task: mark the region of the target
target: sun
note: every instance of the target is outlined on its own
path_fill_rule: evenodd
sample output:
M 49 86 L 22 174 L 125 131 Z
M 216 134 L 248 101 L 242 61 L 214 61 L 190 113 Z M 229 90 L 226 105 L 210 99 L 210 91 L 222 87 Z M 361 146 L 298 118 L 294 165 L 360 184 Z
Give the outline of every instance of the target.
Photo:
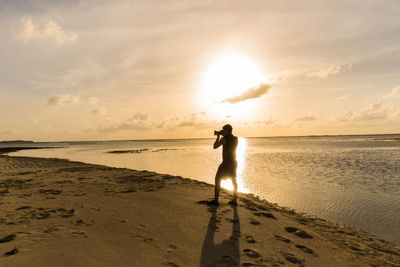
M 247 57 L 239 54 L 226 54 L 218 57 L 214 60 L 211 63 L 205 70 L 201 84 L 200 89 L 202 101 L 209 104 L 221 104 L 224 99 L 239 95 L 251 88 L 263 82 L 263 76 L 259 66 L 254 61 Z

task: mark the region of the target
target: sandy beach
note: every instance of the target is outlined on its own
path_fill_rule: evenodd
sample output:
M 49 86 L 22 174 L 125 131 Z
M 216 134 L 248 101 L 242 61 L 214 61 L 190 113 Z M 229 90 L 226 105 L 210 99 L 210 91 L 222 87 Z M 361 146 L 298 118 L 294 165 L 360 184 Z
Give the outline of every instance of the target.
M 11 157 L 3 155 L 0 160 L 0 266 L 7 266 L 400 266 L 400 247 L 375 237 L 371 234 L 282 208 L 249 195 L 240 194 L 238 207 L 229 206 L 228 202 L 231 198 L 228 191 L 222 191 L 221 205 L 217 207 L 206 205 L 213 195 L 213 185 L 185 178 L 152 172 L 108 167 L 64 160 L 21 157 Z

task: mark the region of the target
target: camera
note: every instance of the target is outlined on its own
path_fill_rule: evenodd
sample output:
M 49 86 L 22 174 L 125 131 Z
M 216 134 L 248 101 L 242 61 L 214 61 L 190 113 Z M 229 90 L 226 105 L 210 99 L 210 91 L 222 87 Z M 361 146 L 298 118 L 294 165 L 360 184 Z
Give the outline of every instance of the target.
M 222 130 L 218 131 L 214 130 L 214 135 L 222 135 L 223 131 Z

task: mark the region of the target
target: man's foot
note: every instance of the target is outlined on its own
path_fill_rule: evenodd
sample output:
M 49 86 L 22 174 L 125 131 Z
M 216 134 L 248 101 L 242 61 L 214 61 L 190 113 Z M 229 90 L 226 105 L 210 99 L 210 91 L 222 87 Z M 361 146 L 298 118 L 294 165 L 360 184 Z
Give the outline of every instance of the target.
M 233 206 L 238 206 L 237 201 L 236 200 L 232 200 L 228 202 L 230 203 L 229 204 Z
M 212 200 L 208 202 L 207 205 L 209 205 L 218 206 L 219 204 L 219 202 L 215 200 Z

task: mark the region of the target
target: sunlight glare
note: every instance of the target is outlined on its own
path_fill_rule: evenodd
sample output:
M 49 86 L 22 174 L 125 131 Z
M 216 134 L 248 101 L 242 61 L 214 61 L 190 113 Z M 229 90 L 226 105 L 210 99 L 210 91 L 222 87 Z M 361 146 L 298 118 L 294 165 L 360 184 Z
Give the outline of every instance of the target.
M 243 178 L 243 176 L 246 164 L 246 157 L 247 141 L 245 138 L 239 137 L 237 150 L 236 153 L 238 165 L 237 172 L 237 174 L 238 192 L 247 193 L 249 193 L 249 191 L 245 185 Z M 233 191 L 233 185 L 230 179 L 226 179 L 221 181 L 221 186 L 226 189 L 232 191 Z
M 210 104 L 213 103 L 219 103 L 223 100 L 230 97 L 239 95 L 250 88 L 259 85 L 263 80 L 263 76 L 259 67 L 254 61 L 244 56 L 237 54 L 232 54 L 230 55 L 224 55 L 216 59 L 209 65 L 204 74 L 200 89 L 204 101 Z

